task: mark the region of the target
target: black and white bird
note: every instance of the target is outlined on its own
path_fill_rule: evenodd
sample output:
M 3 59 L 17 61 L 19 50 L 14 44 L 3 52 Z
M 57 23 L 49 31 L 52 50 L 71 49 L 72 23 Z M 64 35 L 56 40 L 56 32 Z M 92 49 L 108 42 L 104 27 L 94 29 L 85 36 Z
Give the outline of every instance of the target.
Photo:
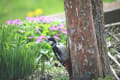
M 56 41 L 54 38 L 48 38 L 48 42 L 51 46 L 54 53 L 56 57 L 63 66 L 65 67 L 69 74 L 69 76 L 71 76 L 70 63 L 69 52 L 66 46 L 64 46 L 64 45 L 57 42 Z
M 59 60 L 62 65 L 64 65 L 65 61 L 70 58 L 69 57 L 69 56 L 67 48 L 62 44 L 61 44 L 57 42 L 56 41 L 54 38 L 48 38 L 48 42 L 52 47 L 54 53 L 57 59 Z

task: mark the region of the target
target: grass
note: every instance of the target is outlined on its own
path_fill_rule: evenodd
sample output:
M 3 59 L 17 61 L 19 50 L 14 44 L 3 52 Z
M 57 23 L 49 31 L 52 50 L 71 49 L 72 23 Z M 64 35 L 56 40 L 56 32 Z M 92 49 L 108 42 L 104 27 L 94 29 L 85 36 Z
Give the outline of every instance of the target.
M 105 2 L 112 2 L 117 0 L 102 0 Z
M 16 26 L 4 26 L 0 25 L 0 80 L 13 80 L 22 79 L 28 77 L 32 72 L 34 68 L 35 70 L 37 63 L 36 65 L 35 59 L 36 61 L 36 54 L 37 54 L 36 52 L 38 48 L 34 45 L 35 46 L 29 45 L 28 44 L 24 39 L 23 41 L 22 35 L 18 33 L 17 32 L 18 28 L 17 30 Z

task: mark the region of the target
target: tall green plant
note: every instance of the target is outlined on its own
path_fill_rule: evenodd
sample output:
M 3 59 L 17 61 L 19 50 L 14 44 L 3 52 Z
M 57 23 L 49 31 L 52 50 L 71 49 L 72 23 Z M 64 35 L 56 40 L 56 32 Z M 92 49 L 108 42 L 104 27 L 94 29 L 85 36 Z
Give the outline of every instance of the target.
M 10 26 L 0 26 L 0 80 L 14 80 L 24 78 L 31 74 L 33 70 L 33 68 L 34 70 L 37 64 L 36 61 L 36 55 L 37 55 L 39 51 L 37 50 L 39 50 L 38 45 L 34 45 L 30 43 L 30 44 L 26 42 L 23 37 L 21 37 L 23 36 L 16 32 L 18 31 L 18 30 L 16 26 L 12 26 L 8 25 Z

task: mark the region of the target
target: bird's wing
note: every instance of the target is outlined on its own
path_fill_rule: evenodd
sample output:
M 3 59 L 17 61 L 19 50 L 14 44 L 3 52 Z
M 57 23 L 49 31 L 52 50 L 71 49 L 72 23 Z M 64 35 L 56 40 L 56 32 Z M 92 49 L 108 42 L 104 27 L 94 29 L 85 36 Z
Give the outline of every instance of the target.
M 59 49 L 56 47 L 54 47 L 53 50 L 55 55 L 58 60 L 62 63 L 62 58 L 61 60 L 60 53 L 61 53 Z
M 61 54 L 59 54 L 62 60 L 65 61 L 67 59 L 68 59 L 69 56 L 67 47 L 62 44 L 58 44 L 60 45 L 56 47 L 58 47 Z

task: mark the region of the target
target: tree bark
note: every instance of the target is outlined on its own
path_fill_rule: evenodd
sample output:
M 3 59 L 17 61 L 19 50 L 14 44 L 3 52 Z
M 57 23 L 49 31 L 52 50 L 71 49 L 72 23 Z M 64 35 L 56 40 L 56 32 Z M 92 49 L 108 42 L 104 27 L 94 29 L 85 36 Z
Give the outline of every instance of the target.
M 102 0 L 91 0 L 92 4 L 92 10 L 93 16 L 94 24 L 96 31 L 97 42 L 100 56 L 102 63 L 102 70 L 104 78 L 105 76 L 106 75 L 111 75 L 110 72 L 111 74 L 109 63 L 109 58 L 107 52 L 107 47 L 105 39 L 105 38 L 104 34 L 105 36 L 104 28 L 104 16 L 103 5 Z
M 111 72 L 109 70 L 109 63 L 107 62 L 105 62 L 105 60 L 108 61 L 107 51 L 106 48 L 105 41 L 103 37 L 103 26 L 104 24 L 102 7 L 101 0 L 64 0 L 65 10 L 66 17 L 67 29 L 68 35 L 67 33 L 68 39 L 68 43 L 70 51 L 70 54 L 72 75 L 70 79 L 71 80 L 97 80 L 99 76 L 100 77 L 103 77 L 103 73 L 107 74 L 107 73 Z M 106 69 L 105 70 L 105 71 L 102 70 Z M 101 56 L 104 55 L 106 56 Z M 97 38 L 95 37 L 97 36 Z M 97 32 L 97 35 L 96 34 Z M 102 59 L 104 60 L 101 60 Z M 105 72 L 106 71 L 108 72 Z
M 102 72 L 102 68 L 100 59 L 99 54 L 97 42 L 95 31 L 93 18 L 92 13 L 92 9 L 91 0 L 65 0 L 65 7 L 66 19 L 68 35 L 68 40 L 70 48 L 70 53 L 72 68 L 72 75 L 71 80 L 90 80 L 94 79 L 97 80 L 97 78 L 103 75 Z

